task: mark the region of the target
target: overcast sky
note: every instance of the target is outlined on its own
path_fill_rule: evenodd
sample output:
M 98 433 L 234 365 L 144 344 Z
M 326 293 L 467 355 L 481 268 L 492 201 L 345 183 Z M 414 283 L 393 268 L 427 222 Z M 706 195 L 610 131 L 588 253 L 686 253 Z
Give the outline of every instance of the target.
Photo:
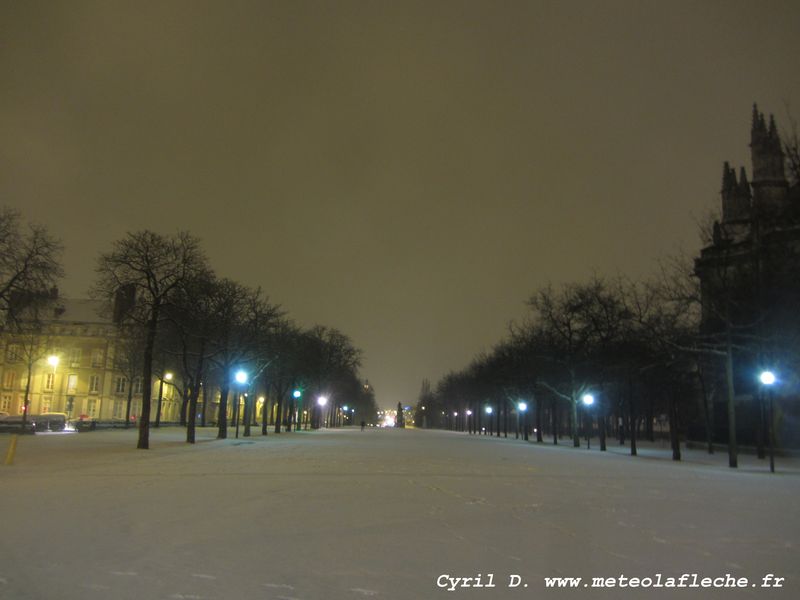
M 593 272 L 646 277 L 655 272 L 658 259 L 682 249 L 691 253 L 699 249 L 696 221 L 718 202 L 723 160 L 749 167 L 749 125 L 753 101 L 788 127 L 787 109 L 800 119 L 800 2 L 463 2 L 426 0 L 421 2 L 230 2 L 15 2 L 0 0 L 0 203 L 17 208 L 28 218 L 45 224 L 66 243 L 64 294 L 86 296 L 97 255 L 127 231 L 148 228 L 167 233 L 186 228 L 202 239 L 217 273 L 263 289 L 301 324 L 319 323 L 341 329 L 366 353 L 361 374 L 373 383 L 381 406 L 414 402 L 424 377 L 435 381 L 503 338 L 508 321 L 525 316 L 525 300 L 542 284 L 586 279 Z

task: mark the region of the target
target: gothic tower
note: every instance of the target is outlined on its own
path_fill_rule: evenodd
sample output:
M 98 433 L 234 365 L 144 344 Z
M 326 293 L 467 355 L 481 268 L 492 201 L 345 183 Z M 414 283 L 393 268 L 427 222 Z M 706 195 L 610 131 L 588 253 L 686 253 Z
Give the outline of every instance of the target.
M 770 115 L 768 126 L 763 114 L 758 111 L 757 104 L 753 108 L 750 146 L 753 171 L 752 185 L 753 191 L 753 207 L 758 217 L 765 218 L 775 218 L 786 210 L 789 205 L 788 183 L 784 170 L 784 155 L 773 116 Z

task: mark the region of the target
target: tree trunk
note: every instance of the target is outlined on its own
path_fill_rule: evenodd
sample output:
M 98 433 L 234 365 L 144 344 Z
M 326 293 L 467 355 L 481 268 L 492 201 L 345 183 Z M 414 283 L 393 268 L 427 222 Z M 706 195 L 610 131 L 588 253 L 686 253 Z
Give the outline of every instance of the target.
M 732 346 L 730 325 L 728 322 L 726 334 L 726 352 L 725 361 L 726 377 L 727 399 L 728 433 L 728 442 L 729 468 L 738 468 L 738 451 L 736 437 L 735 401 L 733 371 Z
M 701 398 L 703 411 L 705 430 L 707 441 L 707 450 L 709 454 L 714 454 L 713 437 L 713 426 L 711 416 L 711 412 L 709 407 L 708 396 L 702 370 L 698 364 L 697 374 L 701 390 Z
M 283 406 L 283 400 L 282 395 L 279 391 L 276 402 L 276 411 L 274 432 L 278 435 L 281 431 L 282 418 Z
M 606 442 L 606 425 L 605 402 L 602 393 L 600 396 L 598 403 L 598 421 L 600 440 L 600 451 L 607 451 Z
M 541 399 L 536 399 L 536 433 L 537 443 L 542 443 L 543 441 L 542 426 L 543 408 Z
M 218 421 L 218 439 L 227 439 L 227 406 L 229 391 L 229 383 L 223 383 L 220 389 L 220 397 Z
M 558 412 L 557 399 L 553 397 L 552 406 L 552 416 L 553 438 L 553 444 L 556 445 L 558 444 Z
M 134 378 L 132 376 L 131 381 L 129 386 L 128 384 L 127 402 L 126 406 L 125 423 L 125 429 L 128 429 L 130 425 L 131 410 L 133 390 L 133 382 Z
M 27 378 L 23 406 L 23 413 L 21 423 L 21 433 L 24 433 L 27 422 L 28 414 L 29 411 L 31 379 L 32 373 L 32 364 L 29 360 L 27 367 Z
M 243 437 L 250 437 L 251 433 L 251 412 L 250 399 L 249 394 L 244 394 L 244 426 Z
M 577 448 L 580 446 L 580 441 L 578 429 L 577 411 L 577 407 L 578 403 L 576 398 L 573 397 L 571 400 L 571 414 L 570 418 L 573 441 L 573 446 Z
M 200 390 L 199 389 L 199 385 L 191 389 L 190 396 L 188 400 L 188 406 L 189 414 L 191 417 L 186 420 L 187 426 L 187 436 L 186 441 L 193 444 L 195 443 L 196 421 L 195 417 L 197 410 L 198 399 Z
M 668 399 L 669 423 L 670 431 L 670 440 L 673 460 L 677 461 L 681 461 L 681 455 L 679 441 L 679 435 L 677 417 L 677 408 L 673 393 L 671 393 L 672 389 L 667 391 L 669 396 Z
M 158 305 L 154 305 L 152 310 L 151 317 L 147 324 L 146 338 L 144 352 L 144 360 L 142 380 L 143 385 L 142 404 L 142 408 L 139 425 L 139 433 L 137 445 L 137 449 L 149 449 L 149 433 L 151 406 L 152 390 L 152 364 L 157 331 L 159 309 Z
M 632 386 L 632 381 L 629 380 L 628 407 L 628 429 L 630 437 L 630 453 L 633 457 L 637 455 L 637 429 L 635 405 Z

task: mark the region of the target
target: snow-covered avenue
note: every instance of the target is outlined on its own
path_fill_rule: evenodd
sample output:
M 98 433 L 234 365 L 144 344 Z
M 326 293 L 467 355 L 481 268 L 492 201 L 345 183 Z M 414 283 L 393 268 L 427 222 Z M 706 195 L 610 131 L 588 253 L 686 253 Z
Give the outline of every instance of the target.
M 778 473 L 770 475 L 763 461 L 743 456 L 740 470 L 728 470 L 725 457 L 686 451 L 684 463 L 674 463 L 657 447 L 633 459 L 618 448 L 606 452 L 436 431 L 347 429 L 215 440 L 213 429 L 200 430 L 196 446 L 186 446 L 179 428 L 153 430 L 150 451 L 135 450 L 135 431 L 102 431 L 69 435 L 41 435 L 21 437 L 13 466 L 0 466 L 0 598 L 44 600 L 144 599 L 297 600 L 456 598 L 797 598 L 800 533 L 800 470 L 796 459 L 778 458 Z M 571 589 L 550 589 L 558 577 L 574 578 Z M 3 456 L 12 436 L 0 436 Z

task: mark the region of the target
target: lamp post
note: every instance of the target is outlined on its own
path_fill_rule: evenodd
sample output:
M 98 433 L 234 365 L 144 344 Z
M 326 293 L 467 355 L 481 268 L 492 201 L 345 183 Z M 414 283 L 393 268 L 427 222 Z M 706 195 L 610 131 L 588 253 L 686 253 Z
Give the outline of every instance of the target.
M 467 409 L 466 413 L 467 419 L 467 426 L 469 434 L 472 434 L 474 430 L 474 425 L 472 417 L 472 410 Z
M 492 433 L 492 418 L 491 416 L 493 412 L 493 408 L 490 406 L 486 406 L 485 408 L 485 412 L 487 416 L 488 426 L 488 433 L 491 437 Z
M 518 410 L 523 416 L 523 437 L 524 441 L 528 441 L 529 437 L 528 436 L 527 411 L 528 406 L 526 402 L 518 402 Z
M 159 380 L 159 391 L 157 409 L 156 419 L 154 427 L 160 428 L 160 423 L 162 410 L 163 392 L 164 384 L 165 380 L 170 383 L 174 375 L 170 372 L 166 372 Z
M 326 406 L 328 402 L 328 398 L 324 396 L 320 396 L 317 400 L 318 409 L 317 428 L 321 428 L 323 424 L 323 410 L 325 406 Z
M 239 438 L 239 415 L 241 399 L 241 395 L 248 379 L 248 375 L 244 370 L 240 370 L 235 373 L 235 381 L 239 386 L 236 401 L 234 418 L 236 423 L 235 432 L 235 438 Z
M 770 472 L 775 473 L 774 458 L 774 431 L 773 400 L 772 387 L 776 382 L 776 377 L 773 372 L 766 370 L 760 374 L 759 378 L 762 385 L 766 390 L 768 399 L 768 441 L 770 465 Z
M 296 427 L 296 431 L 300 431 L 302 427 L 302 411 L 301 413 L 302 405 L 301 399 L 302 397 L 302 391 L 298 389 L 294 390 L 292 395 L 296 404 L 297 408 Z
M 594 403 L 595 400 L 593 395 L 588 393 L 583 395 L 582 399 L 583 403 L 587 410 L 584 416 L 584 420 L 589 416 L 589 423 L 585 426 L 586 428 L 587 449 L 590 449 L 590 439 L 591 421 L 590 414 L 588 410 Z

